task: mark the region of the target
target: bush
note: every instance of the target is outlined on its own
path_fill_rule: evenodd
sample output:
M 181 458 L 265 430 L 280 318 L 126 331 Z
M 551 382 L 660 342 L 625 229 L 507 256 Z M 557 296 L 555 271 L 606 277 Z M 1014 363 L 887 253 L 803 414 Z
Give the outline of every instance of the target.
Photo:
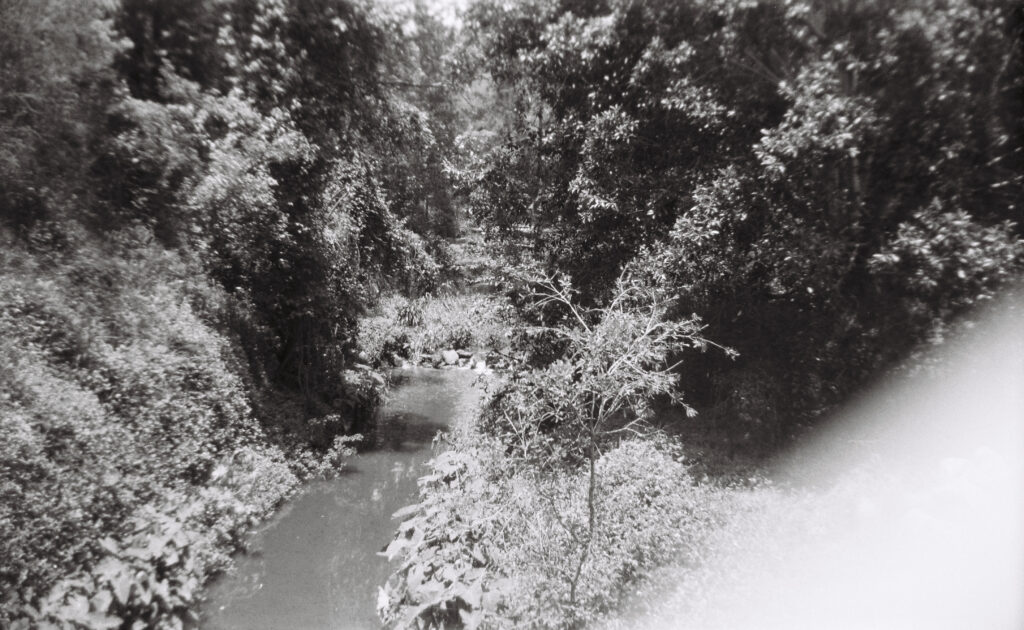
M 230 563 L 228 552 L 240 548 L 242 535 L 267 516 L 298 483 L 279 454 L 240 448 L 212 472 L 210 485 L 196 492 L 167 492 L 159 500 L 142 506 L 111 535 L 98 540 L 95 559 L 89 567 L 59 580 L 36 600 L 31 590 L 18 592 L 9 604 L 22 606 L 11 628 L 28 628 L 53 624 L 60 627 L 117 628 L 145 623 L 146 627 L 164 629 L 181 628 L 198 622 L 197 610 L 204 578 Z
M 387 552 L 390 557 L 402 556 L 404 562 L 389 582 L 382 618 L 392 627 L 439 627 L 461 619 L 468 625 L 571 627 L 593 619 L 612 607 L 630 583 L 642 577 L 658 558 L 683 548 L 688 530 L 703 528 L 695 490 L 681 462 L 666 441 L 650 434 L 651 401 L 659 395 L 683 403 L 673 392 L 677 377 L 668 356 L 683 346 L 706 348 L 698 321 L 666 322 L 667 304 L 656 291 L 635 278 L 622 277 L 611 305 L 593 314 L 576 305 L 566 282 L 543 281 L 538 301 L 557 303 L 567 310 L 572 326 L 549 330 L 567 341 L 565 355 L 543 367 L 516 366 L 505 382 L 496 387 L 476 426 L 462 433 L 453 450 L 434 460 L 434 472 L 422 480 L 421 503 L 401 512 L 407 519 Z
M 517 319 L 510 305 L 500 298 L 480 295 L 455 295 L 457 296 L 424 297 L 413 299 L 395 296 L 382 300 L 375 313 L 359 321 L 359 346 L 373 366 L 382 364 L 393 354 L 414 360 L 423 355 L 449 349 L 488 350 L 506 350 L 510 344 L 507 333 L 517 325 Z
M 111 552 L 100 541 L 110 538 L 118 548 L 130 548 L 143 530 L 152 533 L 148 512 L 172 501 L 192 516 L 172 515 L 190 541 L 192 563 L 181 579 L 197 581 L 226 562 L 226 553 L 239 546 L 242 534 L 290 493 L 297 482 L 280 451 L 270 445 L 250 407 L 251 394 L 230 340 L 210 323 L 225 298 L 183 259 L 152 243 L 145 230 L 122 233 L 107 247 L 80 236 L 73 252 L 44 265 L 10 240 L 4 249 L 0 279 L 0 391 L 0 580 L 4 591 L 18 595 L 0 607 L 0 616 L 8 623 L 19 606 L 32 604 L 63 577 L 83 568 L 90 576 Z M 99 586 L 87 580 L 56 591 L 42 616 L 57 615 L 67 604 L 80 613 L 81 605 L 61 598 Z M 180 616 L 193 602 L 192 593 L 160 610 L 150 621 Z M 159 572 L 157 558 L 130 553 L 132 562 Z
M 403 562 L 387 584 L 387 605 L 380 613 L 389 628 L 436 627 L 456 621 L 496 628 L 539 627 L 562 628 L 597 619 L 618 605 L 624 595 L 668 557 L 692 559 L 715 525 L 714 512 L 708 509 L 714 494 L 693 484 L 678 452 L 664 439 L 626 441 L 608 452 L 598 463 L 600 514 L 574 603 L 570 603 L 573 559 L 579 555 L 586 535 L 588 475 L 583 471 L 570 475 L 544 476 L 525 470 L 509 474 L 513 466 L 495 444 L 476 448 L 460 445 L 432 461 L 432 472 L 421 480 L 421 503 L 395 515 L 404 520 L 386 554 Z

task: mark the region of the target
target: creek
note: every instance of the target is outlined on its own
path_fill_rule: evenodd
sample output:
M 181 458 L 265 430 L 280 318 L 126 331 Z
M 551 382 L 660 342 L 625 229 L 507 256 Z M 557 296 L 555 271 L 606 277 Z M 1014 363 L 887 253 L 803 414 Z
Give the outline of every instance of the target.
M 333 630 L 381 628 L 376 614 L 377 588 L 383 585 L 393 568 L 378 552 L 388 544 L 398 524 L 390 518 L 395 511 L 418 500 L 417 481 L 434 452 L 433 438 L 463 414 L 472 414 L 479 397 L 479 388 L 472 386 L 477 375 L 467 369 L 397 369 L 390 394 L 358 454 L 346 460 L 346 467 L 336 479 L 310 483 L 255 535 L 248 553 L 238 558 L 236 569 L 210 585 L 201 623 L 203 630 Z

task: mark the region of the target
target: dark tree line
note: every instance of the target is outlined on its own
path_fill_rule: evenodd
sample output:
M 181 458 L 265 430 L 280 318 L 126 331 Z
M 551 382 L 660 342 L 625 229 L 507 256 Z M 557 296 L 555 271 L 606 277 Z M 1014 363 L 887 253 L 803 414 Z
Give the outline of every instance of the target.
M 510 240 L 524 239 L 549 267 L 568 274 L 591 301 L 601 303 L 621 270 L 631 265 L 650 274 L 668 295 L 678 296 L 680 318 L 696 312 L 709 323 L 708 336 L 739 351 L 738 361 L 712 356 L 682 375 L 692 402 L 734 424 L 734 431 L 775 439 L 789 433 L 789 426 L 816 415 L 920 345 L 943 341 L 956 317 L 991 298 L 1023 268 L 1021 202 L 1024 183 L 1024 77 L 1021 54 L 1023 14 L 1017 3 L 1002 1 L 771 2 L 620 0 L 585 2 L 536 0 L 518 3 L 478 2 L 470 9 L 470 48 L 508 103 L 505 133 L 490 141 L 463 173 L 474 214 Z

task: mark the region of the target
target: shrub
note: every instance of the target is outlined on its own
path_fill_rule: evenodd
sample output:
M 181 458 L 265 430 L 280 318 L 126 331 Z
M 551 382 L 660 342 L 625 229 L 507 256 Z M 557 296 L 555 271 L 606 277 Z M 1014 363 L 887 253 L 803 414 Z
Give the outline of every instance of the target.
M 298 482 L 280 455 L 248 449 L 239 449 L 213 471 L 210 485 L 196 492 L 167 492 L 155 502 L 147 503 L 95 545 L 94 558 L 87 568 L 60 579 L 36 598 L 31 588 L 17 593 L 10 603 L 20 614 L 12 623 L 12 628 L 55 627 L 119 628 L 143 625 L 148 628 L 177 629 L 198 623 L 196 612 L 204 577 L 230 563 L 228 552 L 239 548 L 243 534 L 268 515 Z
M 509 345 L 508 333 L 517 326 L 518 320 L 510 305 L 504 300 L 491 296 L 472 295 L 436 296 L 408 299 L 396 295 L 382 300 L 375 312 L 359 321 L 359 346 L 373 366 L 381 364 L 392 354 L 412 359 L 431 352 L 449 349 L 492 350 L 506 350 Z
M 470 627 L 538 627 L 561 628 L 596 619 L 615 607 L 632 586 L 646 577 L 665 557 L 692 558 L 715 524 L 714 513 L 707 509 L 714 495 L 692 483 L 678 452 L 663 439 L 628 440 L 608 452 L 598 463 L 600 515 L 594 529 L 589 561 L 578 579 L 580 587 L 574 602 L 570 596 L 574 563 L 567 560 L 579 554 L 588 530 L 587 488 L 590 482 L 585 470 L 566 475 L 540 475 L 528 469 L 509 474 L 512 464 L 494 443 L 480 447 L 459 446 L 433 460 L 431 472 L 421 480 L 421 502 L 395 515 L 403 520 L 396 537 L 387 550 L 388 557 L 403 562 L 388 581 L 386 606 L 380 611 L 388 628 L 437 627 L 459 621 Z
M 143 615 L 143 604 L 122 599 L 108 602 L 115 614 L 152 621 L 177 618 L 192 605 L 194 582 L 227 562 L 227 553 L 239 546 L 242 534 L 290 493 L 298 481 L 279 450 L 270 445 L 250 406 L 251 395 L 230 339 L 210 324 L 224 297 L 180 257 L 151 242 L 145 230 L 123 232 L 104 247 L 89 239 L 77 240 L 75 251 L 43 266 L 14 243 L 4 249 L 0 279 L 0 436 L 0 584 L 16 597 L 0 605 L 0 620 L 7 624 L 18 611 L 49 616 L 82 613 L 79 595 L 96 596 L 101 585 L 94 571 L 106 571 L 105 558 L 112 553 L 131 566 L 131 576 L 143 565 L 165 577 L 160 554 L 184 554 L 180 540 L 167 550 L 154 548 L 151 555 L 125 551 L 172 520 L 189 540 L 190 568 L 173 565 L 190 592 Z M 87 576 L 54 588 L 61 578 L 81 570 Z
M 435 459 L 433 473 L 422 479 L 421 503 L 402 512 L 406 519 L 388 551 L 389 557 L 401 556 L 404 562 L 389 582 L 382 618 L 392 627 L 439 627 L 461 619 L 468 625 L 568 627 L 591 620 L 613 605 L 629 583 L 642 577 L 660 555 L 683 548 L 686 530 L 703 527 L 694 487 L 678 457 L 664 440 L 648 435 L 652 400 L 659 395 L 679 401 L 670 357 L 684 347 L 706 347 L 698 321 L 666 322 L 667 303 L 656 291 L 636 278 L 622 277 L 610 305 L 593 314 L 576 305 L 567 282 L 542 281 L 538 301 L 559 303 L 574 325 L 550 330 L 566 340 L 566 353 L 544 367 L 516 366 L 505 382 L 497 388 L 474 429 L 463 433 L 454 450 Z

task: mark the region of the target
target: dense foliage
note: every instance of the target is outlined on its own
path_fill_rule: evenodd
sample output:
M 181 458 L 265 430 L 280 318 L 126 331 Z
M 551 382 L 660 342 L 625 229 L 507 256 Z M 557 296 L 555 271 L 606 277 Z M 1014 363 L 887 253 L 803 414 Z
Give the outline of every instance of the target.
M 431 282 L 433 240 L 452 231 L 453 212 L 441 166 L 452 141 L 437 50 L 444 28 L 421 6 L 383 8 L 349 0 L 3 1 L 0 5 L 0 338 L 0 623 L 73 627 L 179 627 L 193 613 L 202 579 L 222 566 L 245 532 L 290 493 L 299 478 L 326 471 L 349 449 L 339 434 L 359 428 L 379 396 L 379 380 L 354 369 L 356 318 L 388 287 L 418 288 Z
M 853 2 L 710 0 L 477 0 L 467 10 L 459 63 L 468 76 L 455 179 L 470 211 L 491 236 L 532 253 L 542 271 L 504 288 L 528 325 L 512 332 L 512 349 L 525 352 L 496 385 L 468 436 L 458 436 L 423 481 L 420 504 L 407 509 L 388 555 L 401 560 L 382 599 L 382 618 L 393 627 L 577 627 L 594 623 L 670 555 L 686 580 L 719 580 L 693 553 L 715 528 L 720 549 L 774 529 L 759 521 L 758 511 L 803 505 L 798 498 L 764 488 L 748 492 L 706 480 L 697 485 L 679 460 L 677 440 L 662 438 L 648 423 L 686 391 L 684 412 L 703 411 L 715 441 L 739 444 L 746 453 L 768 453 L 882 371 L 916 363 L 919 353 L 971 326 L 958 319 L 1018 281 L 1024 271 L 1024 226 L 1019 222 L 1024 180 L 1024 57 L 1024 12 L 1007 0 L 934 0 Z M 738 352 L 704 352 L 704 335 Z M 683 591 L 698 600 L 709 586 L 701 581 Z M 718 489 L 728 498 L 713 505 L 705 500 Z
M 668 558 L 679 560 L 693 559 L 716 525 L 714 489 L 696 485 L 681 457 L 668 440 L 626 440 L 606 451 L 595 468 L 601 485 L 593 503 L 599 516 L 592 522 L 587 498 L 591 475 L 585 470 L 573 470 L 557 475 L 540 474 L 504 454 L 501 443 L 489 442 L 484 435 L 473 434 L 457 438 L 451 449 L 434 460 L 432 470 L 421 481 L 421 502 L 395 515 L 403 520 L 396 538 L 387 549 L 387 556 L 396 560 L 396 570 L 388 584 L 380 613 L 388 628 L 432 628 L 462 626 L 470 628 L 565 628 L 599 619 L 628 596 L 628 590 Z M 577 564 L 584 547 L 588 549 L 585 564 Z
M 1021 48 L 1024 17 L 1016 3 L 1000 0 L 887 2 L 606 0 L 599 2 L 540 0 L 506 3 L 483 0 L 471 6 L 469 49 L 478 55 L 498 93 L 510 94 L 504 137 L 491 138 L 462 173 L 474 215 L 509 239 L 525 239 L 552 268 L 569 273 L 591 301 L 604 301 L 620 269 L 632 262 L 656 275 L 667 293 L 680 295 L 680 316 L 699 313 L 709 325 L 709 335 L 741 353 L 736 363 L 713 357 L 684 376 L 695 405 L 715 410 L 741 434 L 749 432 L 766 439 L 783 437 L 792 422 L 814 416 L 920 344 L 943 340 L 954 317 L 987 300 L 1020 273 L 1024 259 L 1020 202 L 1024 188 L 1024 69 Z
M 574 627 L 601 616 L 664 557 L 688 552 L 704 534 L 712 515 L 699 509 L 704 491 L 696 489 L 673 443 L 651 429 L 654 399 L 664 397 L 685 406 L 671 359 L 684 348 L 707 350 L 698 320 L 667 320 L 668 307 L 655 288 L 632 276 L 617 281 L 614 297 L 606 307 L 593 311 L 580 307 L 567 281 L 539 281 L 534 303 L 561 311 L 566 322 L 547 330 L 563 340 L 564 355 L 544 365 L 532 365 L 526 354 L 497 382 L 478 419 L 458 435 L 452 449 L 433 461 L 434 472 L 422 480 L 421 502 L 396 516 L 407 517 L 386 554 L 403 562 L 390 581 L 382 617 L 392 627 L 443 627 L 459 621 L 470 627 Z
M 1024 272 L 1024 56 L 1024 10 L 1010 0 L 473 0 L 459 22 L 443 22 L 424 0 L 0 0 L 0 627 L 175 627 L 191 624 L 201 580 L 227 564 L 227 553 L 303 479 L 338 466 L 379 398 L 383 379 L 371 369 L 437 350 L 494 351 L 509 368 L 493 385 L 489 403 L 437 461 L 388 555 L 402 558 L 381 611 L 389 625 L 577 626 L 597 619 L 670 553 L 687 555 L 712 526 L 705 491 L 681 460 L 678 441 L 652 426 L 670 402 L 710 418 L 728 441 L 772 449 L 874 376 L 959 333 L 961 316 L 994 298 Z M 467 213 L 497 242 L 450 244 Z

